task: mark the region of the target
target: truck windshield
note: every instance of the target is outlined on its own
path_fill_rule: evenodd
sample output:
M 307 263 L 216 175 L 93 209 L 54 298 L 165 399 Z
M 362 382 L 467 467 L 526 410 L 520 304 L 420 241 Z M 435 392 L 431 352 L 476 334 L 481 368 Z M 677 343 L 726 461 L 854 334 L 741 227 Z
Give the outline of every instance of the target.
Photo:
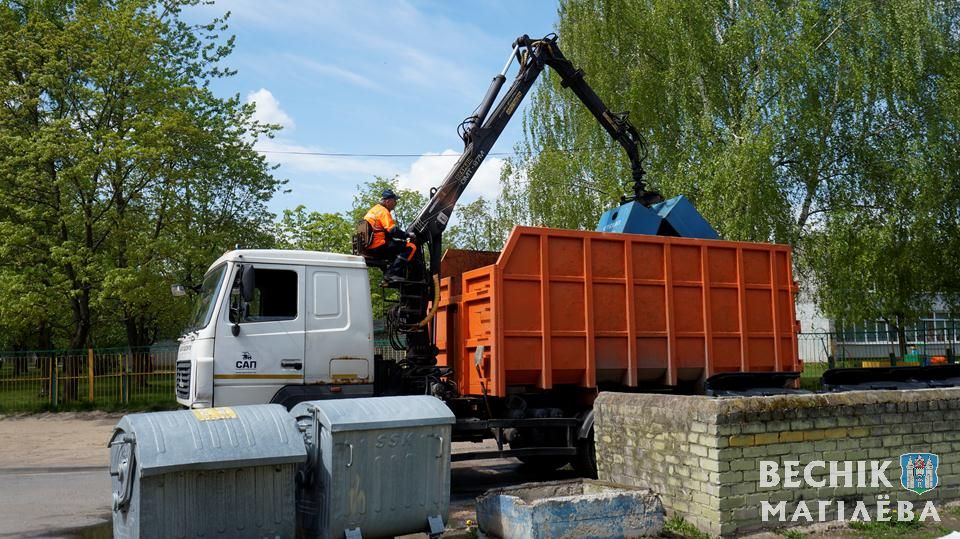
M 204 280 L 187 329 L 189 331 L 205 328 L 209 324 L 214 308 L 214 301 L 218 294 L 226 269 L 225 264 L 214 269 L 208 273 Z

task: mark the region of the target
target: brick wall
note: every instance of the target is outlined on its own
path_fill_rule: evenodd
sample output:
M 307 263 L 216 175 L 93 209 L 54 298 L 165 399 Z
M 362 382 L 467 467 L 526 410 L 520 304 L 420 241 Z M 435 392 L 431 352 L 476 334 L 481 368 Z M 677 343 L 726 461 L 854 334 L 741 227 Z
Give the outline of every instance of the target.
M 926 500 L 936 500 L 940 510 L 943 502 L 960 499 L 960 388 L 901 391 L 880 391 L 740 398 L 602 393 L 595 404 L 595 433 L 600 480 L 651 488 L 661 493 L 665 507 L 711 535 L 728 536 L 761 529 L 783 527 L 783 522 L 761 522 L 761 501 L 786 501 L 788 519 L 803 499 L 816 517 L 817 501 L 844 500 L 847 505 L 845 519 L 849 520 L 856 499 L 871 505 L 871 519 L 878 495 L 889 495 L 894 508 L 898 500 L 913 500 L 918 513 Z M 885 487 L 760 487 L 760 461 L 777 461 L 782 479 L 784 461 L 799 461 L 801 467 L 812 461 L 854 461 L 892 460 L 885 474 L 893 489 Z M 940 486 L 919 496 L 900 487 L 900 454 L 912 452 L 938 453 Z M 824 479 L 828 471 L 816 469 L 814 480 Z M 835 502 L 827 510 L 828 518 L 836 519 Z

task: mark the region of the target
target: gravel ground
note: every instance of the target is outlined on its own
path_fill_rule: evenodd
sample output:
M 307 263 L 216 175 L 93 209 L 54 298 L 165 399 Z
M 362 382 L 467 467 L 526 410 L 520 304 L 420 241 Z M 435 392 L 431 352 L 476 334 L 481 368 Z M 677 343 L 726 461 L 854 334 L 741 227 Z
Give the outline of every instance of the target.
M 0 468 L 33 468 L 67 466 L 109 466 L 109 453 L 106 446 L 113 429 L 123 415 L 98 412 L 64 412 L 37 414 L 0 416 Z

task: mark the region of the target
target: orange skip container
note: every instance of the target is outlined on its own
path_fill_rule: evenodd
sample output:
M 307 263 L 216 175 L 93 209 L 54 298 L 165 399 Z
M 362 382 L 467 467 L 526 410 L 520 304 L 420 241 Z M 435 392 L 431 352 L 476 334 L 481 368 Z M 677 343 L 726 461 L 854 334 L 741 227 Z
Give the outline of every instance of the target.
M 591 388 L 600 386 L 641 387 L 694 383 L 720 372 L 786 372 L 802 370 L 798 359 L 791 254 L 790 246 L 628 234 L 603 233 L 517 226 L 500 254 L 451 250 L 445 254 L 435 329 L 440 364 L 453 367 L 461 395 L 481 395 L 481 379 L 491 397 L 506 397 L 508 387 L 523 386 L 546 390 L 562 384 Z M 479 375 L 474 360 L 479 346 L 484 349 Z

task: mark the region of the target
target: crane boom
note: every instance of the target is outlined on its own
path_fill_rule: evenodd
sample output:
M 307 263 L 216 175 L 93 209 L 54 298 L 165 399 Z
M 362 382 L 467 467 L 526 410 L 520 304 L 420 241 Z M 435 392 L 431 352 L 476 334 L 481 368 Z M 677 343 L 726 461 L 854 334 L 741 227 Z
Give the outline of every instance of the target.
M 406 282 L 399 284 L 399 302 L 387 313 L 387 325 L 394 348 L 406 351 L 406 358 L 401 367 L 414 392 L 434 393 L 453 390 L 442 381 L 449 373 L 443 368 L 436 366 L 437 351 L 427 327 L 438 304 L 438 297 L 442 236 L 457 202 L 535 82 L 548 66 L 559 75 L 563 86 L 569 88 L 593 115 L 610 136 L 622 146 L 631 164 L 633 195 L 622 200 L 634 200 L 646 206 L 663 200 L 659 193 L 646 190 L 642 163 L 646 156 L 644 139 L 628 120 L 627 113 L 613 113 L 586 82 L 582 70 L 576 68 L 563 54 L 557 44 L 557 36 L 552 34 L 540 39 L 532 39 L 525 34 L 515 41 L 504 69 L 493 80 L 476 112 L 461 123 L 460 134 L 465 146 L 462 154 L 439 186 L 431 191 L 430 199 L 411 224 L 407 231 L 417 245 L 426 245 L 427 257 L 422 249 L 417 250 L 415 263 L 409 267 Z M 506 72 L 515 59 L 520 67 L 513 82 L 494 107 L 495 102 L 506 80 Z
M 547 65 L 561 77 L 563 87 L 570 88 L 612 138 L 623 147 L 630 162 L 634 188 L 634 199 L 655 202 L 660 200 L 657 194 L 646 191 L 643 179 L 645 172 L 642 165 L 646 152 L 643 138 L 628 120 L 626 113 L 613 113 L 585 81 L 583 71 L 574 67 L 557 46 L 557 35 L 551 35 L 535 40 L 524 34 L 515 41 L 510 59 L 502 72 L 494 78 L 476 114 L 465 120 L 466 127 L 462 135 L 465 145 L 463 153 L 407 230 L 414 233 L 417 243 L 427 243 L 438 251 L 440 243 L 439 238 L 446 227 L 456 203 L 525 97 Z M 520 62 L 520 69 L 512 84 L 488 118 L 484 118 L 505 81 L 505 73 L 514 57 Z M 439 274 L 439 253 L 431 249 L 430 274 Z

